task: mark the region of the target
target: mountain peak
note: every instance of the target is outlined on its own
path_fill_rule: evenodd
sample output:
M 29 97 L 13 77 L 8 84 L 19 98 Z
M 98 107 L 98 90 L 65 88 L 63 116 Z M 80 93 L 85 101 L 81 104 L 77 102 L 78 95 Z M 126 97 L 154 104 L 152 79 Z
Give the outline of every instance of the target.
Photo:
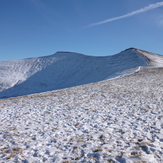
M 137 48 L 130 47 L 130 48 L 125 49 L 124 51 L 133 50 Z

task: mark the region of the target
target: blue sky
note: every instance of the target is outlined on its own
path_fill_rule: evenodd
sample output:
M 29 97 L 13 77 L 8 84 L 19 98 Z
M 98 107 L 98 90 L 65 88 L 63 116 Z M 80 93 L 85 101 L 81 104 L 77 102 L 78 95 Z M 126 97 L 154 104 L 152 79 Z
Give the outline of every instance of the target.
M 1 0 L 0 5 L 0 60 L 11 60 L 50 55 L 58 51 L 66 51 L 82 53 L 87 55 L 100 56 L 112 55 L 128 48 L 133 47 L 161 54 L 163 54 L 163 1 L 157 0 L 140 0 L 142 1 L 134 0 Z

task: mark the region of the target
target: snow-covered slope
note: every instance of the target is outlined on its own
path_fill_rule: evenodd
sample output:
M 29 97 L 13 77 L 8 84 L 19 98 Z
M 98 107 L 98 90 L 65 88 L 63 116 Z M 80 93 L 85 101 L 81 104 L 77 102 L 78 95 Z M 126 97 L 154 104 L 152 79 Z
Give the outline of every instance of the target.
M 163 163 L 163 75 L 163 69 L 158 69 L 154 70 L 152 69 L 149 71 L 143 71 L 121 78 L 113 80 L 107 80 L 103 81 L 56 91 L 52 91 L 43 93 L 0 100 L 0 162 L 3 163 L 87 163 Z
M 25 60 L 11 61 L 6 61 L 0 62 L 0 98 L 10 97 L 24 95 L 60 89 L 86 84 L 103 80 L 122 75 L 124 75 L 124 71 L 122 74 L 121 72 L 128 69 L 135 68 L 141 66 L 148 66 L 148 53 L 144 55 L 140 55 L 140 51 L 136 51 L 132 48 L 131 48 L 112 56 L 100 57 L 87 56 L 82 54 L 66 52 L 58 52 L 53 55 L 48 56 L 44 57 L 24 59 Z M 163 56 L 159 56 L 158 59 Z
M 163 67 L 163 56 L 157 54 L 142 50 L 138 49 L 135 49 L 135 51 L 139 53 L 145 57 L 147 59 L 149 66 L 158 67 Z

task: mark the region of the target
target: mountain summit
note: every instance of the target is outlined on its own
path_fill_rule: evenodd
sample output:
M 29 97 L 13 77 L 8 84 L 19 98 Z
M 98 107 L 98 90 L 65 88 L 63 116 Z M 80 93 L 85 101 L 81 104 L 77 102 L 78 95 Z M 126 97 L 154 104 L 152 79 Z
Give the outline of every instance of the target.
M 138 49 L 130 48 L 112 56 L 98 57 L 88 56 L 81 54 L 77 53 L 65 52 L 58 52 L 52 55 L 43 57 L 23 59 L 24 60 L 6 61 L 0 61 L 0 98 L 5 98 L 18 96 L 55 90 L 81 85 L 104 80 L 115 77 L 125 75 L 124 69 L 125 70 L 136 68 L 142 66 L 152 66 L 159 67 L 163 66 L 163 56 Z

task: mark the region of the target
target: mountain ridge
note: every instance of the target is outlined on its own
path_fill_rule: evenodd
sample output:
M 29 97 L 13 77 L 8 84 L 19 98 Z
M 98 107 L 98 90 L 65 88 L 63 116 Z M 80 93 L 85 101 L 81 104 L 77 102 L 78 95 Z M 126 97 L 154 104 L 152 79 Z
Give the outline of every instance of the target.
M 142 66 L 147 66 L 151 65 L 157 67 L 157 61 L 159 66 L 162 65 L 162 56 L 152 53 L 140 50 L 133 48 L 129 48 L 117 54 L 110 56 L 90 56 L 78 53 L 67 52 L 59 51 L 52 55 L 40 57 L 30 58 L 25 59 L 21 60 L 11 61 L 4 61 L 0 62 L 0 98 L 5 98 L 18 96 L 55 90 L 72 87 L 108 79 L 115 77 L 123 76 L 129 74 L 122 71 Z M 154 62 L 156 64 L 150 64 Z

